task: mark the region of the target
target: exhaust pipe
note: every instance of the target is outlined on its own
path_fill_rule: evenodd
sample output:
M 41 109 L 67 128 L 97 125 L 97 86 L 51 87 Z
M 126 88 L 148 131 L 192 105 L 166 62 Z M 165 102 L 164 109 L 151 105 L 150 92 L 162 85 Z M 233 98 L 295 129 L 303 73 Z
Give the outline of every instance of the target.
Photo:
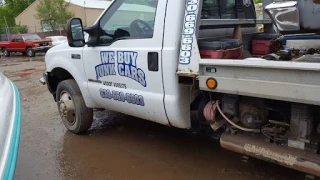
M 309 174 L 320 177 L 320 155 L 307 150 L 302 150 L 284 146 L 277 145 L 267 142 L 262 139 L 237 134 L 237 135 L 232 134 L 228 133 L 223 133 L 220 139 L 220 143 L 222 147 L 228 150 L 243 154 L 249 156 L 263 160 L 269 161 L 277 164 Z

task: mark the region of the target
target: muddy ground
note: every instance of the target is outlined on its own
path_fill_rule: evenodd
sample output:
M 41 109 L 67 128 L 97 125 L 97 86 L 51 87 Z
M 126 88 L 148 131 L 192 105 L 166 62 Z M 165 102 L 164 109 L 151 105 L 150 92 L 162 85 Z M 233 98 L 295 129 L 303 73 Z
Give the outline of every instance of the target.
M 219 143 L 206 136 L 193 134 L 187 131 L 168 127 L 109 111 L 95 112 L 94 124 L 89 132 L 83 135 L 75 135 L 67 131 L 59 117 L 56 105 L 46 87 L 39 83 L 39 79 L 45 70 L 44 57 L 40 56 L 29 58 L 17 56 L 8 58 L 0 58 L 0 70 L 16 84 L 21 94 L 22 110 L 23 114 L 20 147 L 15 178 L 17 180 L 47 180 L 72 179 L 85 180 L 89 179 L 124 180 L 178 180 L 183 179 L 197 180 L 244 179 L 248 180 L 259 179 L 265 180 L 296 179 L 303 179 L 305 174 L 266 162 L 254 159 L 250 159 L 247 163 L 241 161 L 241 155 L 220 148 Z

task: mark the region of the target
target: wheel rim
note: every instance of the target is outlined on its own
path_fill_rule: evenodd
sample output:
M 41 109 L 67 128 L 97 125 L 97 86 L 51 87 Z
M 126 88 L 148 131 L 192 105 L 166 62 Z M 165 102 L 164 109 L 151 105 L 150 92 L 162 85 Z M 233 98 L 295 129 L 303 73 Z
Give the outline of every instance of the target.
M 32 50 L 29 49 L 28 52 L 28 56 L 32 56 Z
M 8 53 L 6 49 L 3 49 L 3 53 L 6 57 L 7 56 L 7 52 Z
M 64 91 L 62 91 L 60 95 L 60 101 L 58 103 L 59 112 L 62 119 L 69 123 L 67 124 L 74 125 L 76 121 L 75 111 L 75 108 L 74 103 L 71 96 L 68 92 Z

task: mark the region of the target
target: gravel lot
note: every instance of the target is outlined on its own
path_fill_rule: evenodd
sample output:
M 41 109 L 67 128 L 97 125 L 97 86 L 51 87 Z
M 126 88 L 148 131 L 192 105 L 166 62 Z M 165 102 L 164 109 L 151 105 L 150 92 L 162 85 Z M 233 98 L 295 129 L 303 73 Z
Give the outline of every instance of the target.
M 73 135 L 65 129 L 59 117 L 56 105 L 46 87 L 39 83 L 39 79 L 45 70 L 44 56 L 38 56 L 34 58 L 29 58 L 18 56 L 8 58 L 0 58 L 0 70 L 18 86 L 21 96 L 23 115 L 19 156 L 15 178 L 17 180 L 33 180 L 40 179 L 48 180 L 53 179 L 57 180 L 62 179 L 106 179 L 133 180 L 137 179 L 148 180 L 186 179 L 195 180 L 245 179 L 249 180 L 258 179 L 275 180 L 286 179 L 291 180 L 304 178 L 304 174 L 296 171 L 255 159 L 251 159 L 246 163 L 241 161 L 241 155 L 221 149 L 218 143 L 207 137 L 200 135 L 194 135 L 183 130 L 167 127 L 110 111 L 96 112 L 94 123 L 90 131 L 83 135 Z

